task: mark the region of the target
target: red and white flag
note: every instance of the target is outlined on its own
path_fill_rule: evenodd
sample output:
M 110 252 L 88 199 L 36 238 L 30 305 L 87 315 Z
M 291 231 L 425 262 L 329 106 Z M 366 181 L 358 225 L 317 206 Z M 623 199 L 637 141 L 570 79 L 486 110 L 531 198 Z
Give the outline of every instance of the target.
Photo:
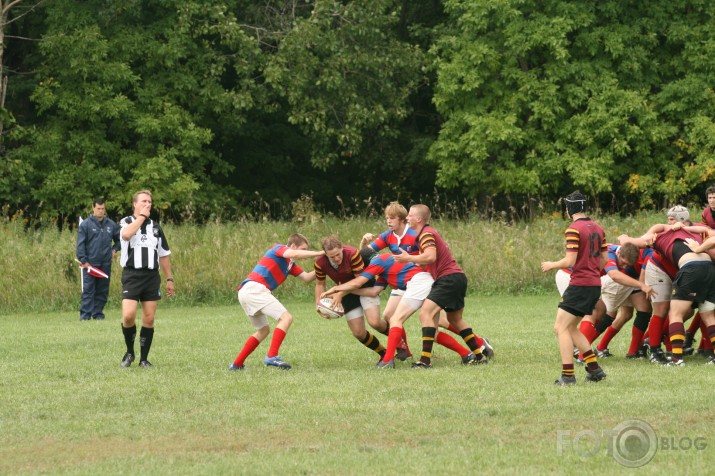
M 109 278 L 108 274 L 107 274 L 100 269 L 97 268 L 90 265 L 87 268 L 89 274 L 96 277 L 101 278 Z

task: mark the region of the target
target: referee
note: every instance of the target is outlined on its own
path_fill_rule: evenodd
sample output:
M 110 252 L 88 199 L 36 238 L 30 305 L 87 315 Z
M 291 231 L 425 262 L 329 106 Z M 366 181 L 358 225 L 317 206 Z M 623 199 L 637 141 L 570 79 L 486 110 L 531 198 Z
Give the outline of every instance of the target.
M 135 359 L 134 344 L 137 330 L 135 324 L 138 302 L 142 302 L 142 327 L 140 333 L 140 368 L 151 368 L 152 364 L 147 360 L 153 337 L 157 301 L 161 299 L 161 281 L 159 267 L 166 277 L 167 285 L 166 291 L 169 297 L 174 296 L 174 283 L 169 255 L 170 249 L 160 225 L 149 217 L 152 204 L 151 191 L 143 190 L 133 194 L 133 215 L 123 218 L 120 222 L 121 264 L 123 268 L 122 281 L 122 330 L 127 349 L 120 365 L 125 368 L 129 367 Z

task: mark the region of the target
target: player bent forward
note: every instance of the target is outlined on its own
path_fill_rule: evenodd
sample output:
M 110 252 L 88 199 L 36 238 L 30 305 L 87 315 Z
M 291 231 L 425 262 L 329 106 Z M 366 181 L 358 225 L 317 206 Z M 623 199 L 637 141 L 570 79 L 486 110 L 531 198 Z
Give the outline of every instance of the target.
M 238 299 L 248 318 L 256 330 L 248 339 L 229 370 L 244 370 L 244 361 L 270 333 L 267 317 L 275 319 L 277 323 L 264 365 L 285 370 L 291 369 L 291 365 L 281 359 L 279 349 L 293 320 L 292 316 L 271 292 L 283 283 L 289 274 L 299 278 L 307 284 L 315 280 L 315 271 L 307 273 L 295 263 L 294 259 L 316 258 L 323 255 L 325 251 L 310 251 L 308 241 L 303 235 L 294 234 L 289 237 L 287 245 L 279 244 L 268 250 L 245 280 L 239 285 Z
M 322 297 L 329 297 L 335 295 L 334 299 L 341 300 L 342 296 L 359 288 L 371 279 L 377 279 L 376 286 L 383 287 L 388 284 L 394 288 L 404 290 L 405 292 L 389 322 L 390 326 L 387 349 L 382 360 L 377 364 L 377 368 L 394 368 L 394 363 L 397 347 L 403 335 L 403 326 L 407 319 L 422 306 L 425 299 L 429 294 L 434 281 L 431 275 L 422 268 L 412 263 L 397 263 L 391 254 L 382 254 L 373 258 L 370 263 L 359 276 L 347 282 L 334 287 L 323 293 Z

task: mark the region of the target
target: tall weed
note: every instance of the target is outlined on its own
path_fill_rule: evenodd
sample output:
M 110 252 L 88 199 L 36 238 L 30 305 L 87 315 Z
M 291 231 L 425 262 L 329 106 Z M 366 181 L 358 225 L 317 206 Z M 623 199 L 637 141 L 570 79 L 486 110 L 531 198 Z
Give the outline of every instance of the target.
M 161 305 L 178 304 L 226 304 L 234 302 L 237 285 L 243 280 L 266 250 L 277 243 L 285 243 L 290 233 L 299 232 L 309 237 L 312 249 L 318 249 L 320 238 L 333 233 L 341 237 L 344 244 L 357 246 L 364 232 L 380 233 L 387 228 L 383 219 L 366 217 L 348 218 L 313 215 L 311 219 L 298 222 L 239 221 L 201 225 L 188 224 L 164 226 L 172 252 L 172 265 L 176 281 L 177 297 Z M 539 294 L 554 291 L 553 274 L 541 274 L 540 261 L 561 259 L 564 252 L 563 232 L 568 222 L 558 215 L 515 224 L 504 221 L 470 220 L 435 220 L 432 224 L 443 236 L 468 277 L 470 294 Z M 51 226 L 37 230 L 27 230 L 20 221 L 6 220 L 0 224 L 0 312 L 67 310 L 78 309 L 81 292 L 78 267 L 75 262 L 76 231 Z M 603 216 L 596 219 L 605 227 L 608 242 L 614 242 L 620 233 L 642 234 L 652 224 L 663 220 L 661 214 L 643 214 L 631 217 Z M 275 293 L 280 296 L 310 298 L 313 285 L 306 286 L 299 280 L 289 279 Z M 121 270 L 118 259 L 114 262 L 108 307 L 118 309 L 121 295 L 120 282 Z M 300 260 L 299 265 L 309 272 L 312 268 L 312 260 Z

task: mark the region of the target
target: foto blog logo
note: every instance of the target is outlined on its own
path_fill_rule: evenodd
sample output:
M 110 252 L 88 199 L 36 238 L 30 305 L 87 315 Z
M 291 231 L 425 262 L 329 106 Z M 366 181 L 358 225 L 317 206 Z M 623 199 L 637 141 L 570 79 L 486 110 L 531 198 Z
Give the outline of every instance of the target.
M 562 457 L 567 451 L 575 452 L 580 458 L 587 458 L 604 453 L 612 457 L 617 462 L 625 467 L 634 468 L 643 466 L 649 463 L 658 451 L 703 451 L 707 446 L 707 440 L 703 437 L 659 437 L 651 426 L 647 422 L 636 419 L 622 421 L 612 429 L 603 431 L 583 430 L 576 432 L 568 430 L 557 430 L 557 455 Z

